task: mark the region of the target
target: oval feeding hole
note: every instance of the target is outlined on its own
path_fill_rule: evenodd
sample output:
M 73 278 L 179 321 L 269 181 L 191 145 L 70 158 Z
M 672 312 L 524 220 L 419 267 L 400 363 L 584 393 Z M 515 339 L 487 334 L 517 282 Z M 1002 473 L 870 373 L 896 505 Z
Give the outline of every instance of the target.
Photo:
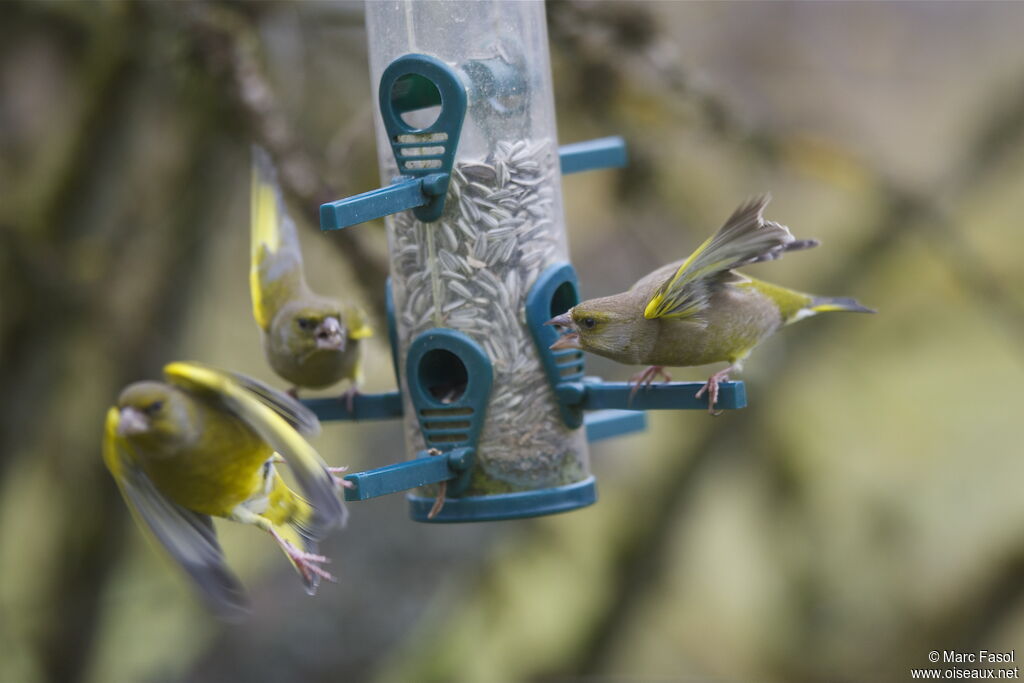
M 419 361 L 418 376 L 420 384 L 429 395 L 441 403 L 446 404 L 456 401 L 464 395 L 468 382 L 468 375 L 466 367 L 462 360 L 453 352 L 443 349 L 432 349 L 424 354 Z
M 578 295 L 575 287 L 571 281 L 565 281 L 556 289 L 551 298 L 550 311 L 550 317 L 553 318 L 567 311 L 578 303 Z
M 419 74 L 411 73 L 399 77 L 392 86 L 390 95 L 392 107 L 404 123 L 414 130 L 421 130 L 429 127 L 435 123 L 441 112 L 441 95 L 436 85 L 428 78 Z

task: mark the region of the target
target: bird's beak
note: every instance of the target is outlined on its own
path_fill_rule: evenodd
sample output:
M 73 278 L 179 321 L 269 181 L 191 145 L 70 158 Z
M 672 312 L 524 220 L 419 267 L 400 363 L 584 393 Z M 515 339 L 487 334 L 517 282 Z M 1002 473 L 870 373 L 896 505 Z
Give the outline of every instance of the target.
M 123 437 L 147 432 L 150 427 L 149 421 L 145 414 L 135 408 L 130 407 L 125 407 L 120 410 L 119 418 L 117 428 L 118 435 Z
M 569 332 L 558 339 L 549 347 L 551 350 L 570 349 L 581 349 L 580 343 L 579 334 L 569 312 L 568 311 L 549 320 L 544 324 L 563 328 Z
M 552 350 L 571 349 L 581 349 L 579 334 L 578 332 L 571 332 L 558 339 L 548 348 Z
M 558 327 L 569 328 L 574 327 L 570 313 L 569 311 L 555 317 L 544 323 L 545 325 L 560 326 Z
M 344 351 L 346 346 L 346 336 L 343 328 L 337 317 L 329 316 L 324 319 L 315 331 L 317 348 L 324 350 L 331 350 Z

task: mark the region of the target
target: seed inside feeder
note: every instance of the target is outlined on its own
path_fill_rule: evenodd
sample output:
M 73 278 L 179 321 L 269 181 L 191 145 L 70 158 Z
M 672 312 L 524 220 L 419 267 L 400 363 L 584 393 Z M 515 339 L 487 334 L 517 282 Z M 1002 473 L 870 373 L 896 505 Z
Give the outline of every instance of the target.
M 499 143 L 486 159 L 458 161 L 453 168 L 444 215 L 428 225 L 417 221 L 410 211 L 388 219 L 393 287 L 400 358 L 405 356 L 411 340 L 431 327 L 448 327 L 466 333 L 484 348 L 493 363 L 494 380 L 486 418 L 476 457 L 483 476 L 475 476 L 467 495 L 502 492 L 568 484 L 586 477 L 587 468 L 584 430 L 568 430 L 555 416 L 559 411 L 524 320 L 523 300 L 540 273 L 553 264 L 568 261 L 564 237 L 557 227 L 561 210 L 551 186 L 556 173 L 560 173 L 557 149 L 552 139 Z M 415 452 L 426 448 L 417 421 L 406 419 L 407 442 Z M 434 397 L 443 402 L 459 387 L 438 387 Z M 406 397 L 407 415 L 414 415 Z

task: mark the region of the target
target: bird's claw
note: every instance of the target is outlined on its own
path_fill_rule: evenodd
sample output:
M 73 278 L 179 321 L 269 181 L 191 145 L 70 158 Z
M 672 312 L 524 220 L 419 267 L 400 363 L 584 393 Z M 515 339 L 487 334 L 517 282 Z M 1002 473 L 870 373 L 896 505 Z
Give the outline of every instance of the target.
M 298 569 L 305 579 L 310 580 L 314 575 L 331 582 L 337 582 L 336 578 L 320 565 L 330 563 L 330 559 L 325 556 L 301 550 L 285 539 L 272 527 L 268 530 Z
M 439 483 L 438 490 L 438 494 L 427 516 L 428 519 L 433 519 L 440 513 L 444 506 L 446 499 L 447 480 Z
M 325 556 L 301 551 L 290 544 L 286 542 L 285 547 L 287 553 L 302 573 L 308 577 L 310 574 L 315 575 L 325 580 L 336 583 L 337 579 L 329 572 L 319 565 L 330 563 L 330 559 Z
M 355 484 L 351 481 L 347 480 L 337 475 L 347 472 L 349 470 L 349 466 L 338 466 L 334 467 L 330 466 L 327 469 L 332 476 L 335 484 L 339 487 L 349 489 L 355 489 Z
M 725 411 L 721 410 L 716 411 L 715 406 L 718 400 L 720 382 L 727 381 L 730 372 L 733 368 L 727 368 L 710 376 L 705 384 L 695 393 L 695 398 L 699 399 L 706 393 L 708 396 L 708 411 L 710 415 L 715 416 L 721 415 Z

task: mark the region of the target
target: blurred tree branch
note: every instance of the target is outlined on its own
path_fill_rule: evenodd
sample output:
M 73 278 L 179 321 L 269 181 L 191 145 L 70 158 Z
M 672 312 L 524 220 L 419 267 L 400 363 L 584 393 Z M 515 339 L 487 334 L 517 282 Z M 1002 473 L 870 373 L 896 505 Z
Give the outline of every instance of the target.
M 291 122 L 280 107 L 273 89 L 260 63 L 259 44 L 251 15 L 234 4 L 189 3 L 180 7 L 186 16 L 189 33 L 194 37 L 194 45 L 204 63 L 219 79 L 257 142 L 268 150 L 279 168 L 282 185 L 286 193 L 302 211 L 307 225 L 319 227 L 319 208 L 321 204 L 345 196 L 347 187 L 327 187 L 318 165 L 306 151 Z M 385 320 L 384 287 L 389 268 L 367 245 L 363 230 L 338 230 L 324 238 L 343 258 L 356 278 L 379 324 Z M 352 129 L 353 137 L 364 131 Z
M 178 342 L 203 262 L 202 236 L 209 233 L 220 201 L 218 178 L 228 172 L 222 132 L 230 128 L 231 113 L 212 80 L 197 71 L 177 80 L 167 69 L 160 69 L 163 29 L 159 6 L 119 4 L 81 9 L 60 4 L 18 14 L 21 30 L 35 30 L 54 21 L 70 36 L 69 64 L 78 56 L 82 65 L 74 74 L 87 99 L 45 138 L 47 147 L 13 190 L 19 204 L 3 216 L 3 290 L 19 296 L 3 298 L 0 376 L 5 387 L 17 387 L 18 399 L 5 404 L 0 439 L 5 466 L 15 461 L 43 463 L 48 473 L 48 513 L 37 532 L 55 552 L 55 563 L 41 570 L 46 589 L 26 599 L 39 602 L 30 636 L 34 659 L 46 681 L 74 682 L 88 674 L 105 589 L 125 543 L 127 514 L 99 454 L 102 415 L 112 393 L 132 380 L 157 376 Z M 130 125 L 153 92 L 168 113 L 160 133 L 176 143 L 170 164 L 154 163 L 152 149 L 138 144 L 139 128 Z M 140 186 L 125 170 L 148 175 L 154 191 L 141 198 L 132 192 Z M 75 440 L 92 425 L 96 434 L 87 447 Z
M 131 268 L 121 260 L 122 249 L 112 249 L 101 256 L 107 263 L 99 270 L 107 275 L 90 287 L 76 317 L 76 326 L 65 336 L 66 348 L 55 350 L 54 365 L 87 349 L 100 356 L 110 355 L 116 375 L 95 380 L 98 386 L 118 387 L 145 376 L 158 376 L 160 367 L 169 359 L 192 301 L 191 284 L 203 261 L 194 248 L 196 238 L 208 232 L 210 209 L 217 201 L 215 177 L 222 150 L 218 143 L 220 111 L 209 90 L 186 98 L 193 106 L 183 111 L 187 156 L 174 177 L 166 178 L 162 199 L 169 219 L 147 225 L 147 236 L 151 239 L 146 254 L 147 268 Z M 55 530 L 60 557 L 47 592 L 49 618 L 37 641 L 37 660 L 44 665 L 47 680 L 65 682 L 79 680 L 87 674 L 105 586 L 120 558 L 128 527 L 125 507 L 102 463 L 99 451 L 99 429 L 103 404 L 94 406 L 97 440 L 73 465 L 78 476 L 63 476 L 54 481 L 57 498 L 66 502 Z M 118 148 L 128 107 L 125 101 L 112 98 L 101 127 L 90 134 L 107 151 Z M 111 293 L 129 288 L 143 292 L 134 310 L 116 317 L 109 304 Z M 146 26 L 134 25 L 124 29 L 143 45 L 147 35 Z M 131 241 L 135 225 L 128 223 L 118 241 Z M 65 246 L 60 249 L 69 260 L 81 258 L 81 254 Z M 76 202 L 90 202 L 88 189 L 80 187 Z M 82 451 L 81 445 L 64 444 L 62 452 Z M 130 77 L 122 86 L 128 90 L 138 83 Z M 76 272 L 75 263 L 68 262 L 66 272 Z M 106 366 L 102 364 L 91 371 L 102 373 Z M 57 415 L 56 407 L 41 414 Z M 96 319 L 106 323 L 95 327 Z
M 45 145 L 18 184 L 8 189 L 10 200 L 0 207 L 0 260 L 5 265 L 0 271 L 4 304 L 0 322 L 0 386 L 21 387 L 30 392 L 26 400 L 11 402 L 0 424 L 0 443 L 6 444 L 0 459 L 0 476 L 21 444 L 31 440 L 40 421 L 39 403 L 46 404 L 60 371 L 47 356 L 64 342 L 63 336 L 53 333 L 54 321 L 65 317 L 84 303 L 85 295 L 74 283 L 71 269 L 60 247 L 75 238 L 80 224 L 71 217 L 80 206 L 79 193 L 92 163 L 100 154 L 101 137 L 97 133 L 122 101 L 131 68 L 131 51 L 126 32 L 135 15 L 129 8 L 120 8 L 93 28 L 96 35 L 76 72 L 86 98 L 63 129 L 46 138 Z M 26 21 L 58 21 L 64 30 L 79 36 L 87 36 L 90 29 L 67 14 L 36 14 L 22 7 Z M 8 292 L 35 291 L 38 297 L 13 297 Z M 50 305 L 41 305 L 39 296 Z

